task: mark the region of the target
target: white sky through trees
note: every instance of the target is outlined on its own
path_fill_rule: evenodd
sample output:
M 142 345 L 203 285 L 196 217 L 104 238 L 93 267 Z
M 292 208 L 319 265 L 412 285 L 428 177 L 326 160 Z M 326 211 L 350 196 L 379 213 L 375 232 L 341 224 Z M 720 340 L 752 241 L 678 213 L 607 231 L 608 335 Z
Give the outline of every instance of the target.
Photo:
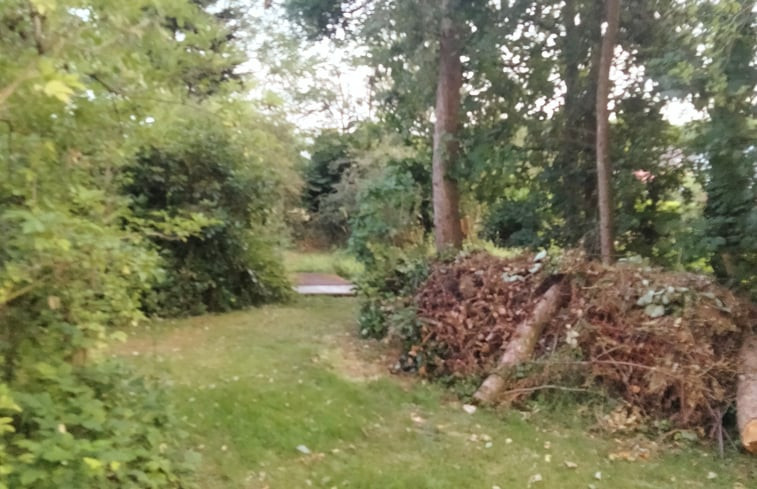
M 297 44 L 296 53 L 300 60 L 284 60 L 282 55 L 278 60 L 283 66 L 273 68 L 269 64 L 271 52 L 266 60 L 261 57 L 261 48 L 282 43 L 282 39 L 292 35 L 293 28 L 287 25 L 283 10 L 274 3 L 270 9 L 264 10 L 262 0 L 248 0 L 248 12 L 257 28 L 248 40 L 249 60 L 240 67 L 240 71 L 252 73 L 256 83 L 250 92 L 253 98 L 266 97 L 266 93 L 274 92 L 283 99 L 291 122 L 304 132 L 311 132 L 326 128 L 348 130 L 356 121 L 372 118 L 370 79 L 373 68 L 367 65 L 361 65 L 357 60 L 361 52 L 361 47 L 344 42 L 339 44 L 327 39 L 315 42 L 295 38 L 289 48 Z M 630 57 L 619 50 L 616 55 L 611 77 L 614 87 L 613 96 L 620 96 L 632 83 L 641 81 L 644 91 L 651 91 L 651 80 L 644 80 L 643 68 L 634 66 L 623 68 L 622 64 Z M 696 109 L 688 99 L 671 99 L 662 110 L 663 117 L 674 125 L 681 125 L 706 116 Z M 554 97 L 540 101 L 540 106 L 548 113 L 554 112 L 562 103 L 563 93 L 558 89 Z M 285 76 L 281 73 L 287 69 L 292 71 Z M 223 0 L 216 5 L 225 5 L 228 0 Z M 299 62 L 302 68 L 299 72 L 295 65 Z M 287 49 L 281 44 L 280 50 Z

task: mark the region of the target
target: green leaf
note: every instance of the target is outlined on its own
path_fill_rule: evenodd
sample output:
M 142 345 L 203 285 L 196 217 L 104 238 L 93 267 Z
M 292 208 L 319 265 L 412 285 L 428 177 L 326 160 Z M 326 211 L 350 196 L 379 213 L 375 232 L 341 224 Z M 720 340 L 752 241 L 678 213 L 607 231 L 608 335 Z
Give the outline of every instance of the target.
M 70 99 L 74 92 L 72 88 L 59 79 L 54 79 L 47 82 L 43 88 L 43 92 L 47 95 L 56 98 L 64 103 L 68 103 Z
M 88 469 L 94 472 L 98 472 L 102 470 L 104 464 L 99 460 L 94 458 L 88 457 L 84 457 L 83 460 L 84 464 L 88 467 Z
M 28 486 L 33 483 L 44 478 L 46 474 L 45 471 L 32 467 L 28 467 L 20 471 L 20 481 L 24 486 Z
M 58 446 L 53 446 L 47 448 L 40 456 L 42 459 L 51 462 L 59 462 L 68 461 L 72 459 L 72 453 L 68 450 L 62 447 Z
M 55 10 L 57 6 L 56 0 L 30 0 L 30 2 L 38 13 L 44 15 L 49 12 Z
M 12 426 L 13 419 L 9 417 L 0 417 L 0 433 L 4 433 L 15 432 L 15 429 L 13 425 Z

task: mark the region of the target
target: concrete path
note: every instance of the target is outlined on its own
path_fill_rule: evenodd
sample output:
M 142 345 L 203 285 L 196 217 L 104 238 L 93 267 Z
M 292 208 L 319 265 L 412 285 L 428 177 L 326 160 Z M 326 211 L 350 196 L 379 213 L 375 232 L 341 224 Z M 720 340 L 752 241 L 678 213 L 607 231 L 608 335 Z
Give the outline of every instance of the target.
M 355 296 L 355 286 L 348 281 L 336 275 L 331 274 L 311 273 L 298 273 L 296 279 L 297 284 L 294 288 L 297 293 L 304 295 L 319 295 L 342 296 Z

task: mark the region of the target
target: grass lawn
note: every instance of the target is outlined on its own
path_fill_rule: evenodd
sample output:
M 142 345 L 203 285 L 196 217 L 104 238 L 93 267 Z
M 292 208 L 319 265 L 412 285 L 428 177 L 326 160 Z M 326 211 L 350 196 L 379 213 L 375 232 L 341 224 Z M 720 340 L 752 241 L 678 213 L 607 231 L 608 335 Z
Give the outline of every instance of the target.
M 355 279 L 363 270 L 362 264 L 356 260 L 353 256 L 342 250 L 334 251 L 319 251 L 311 252 L 289 251 L 284 251 L 284 262 L 288 272 L 291 274 L 302 272 L 303 273 L 329 273 L 338 275 L 346 279 Z
M 711 450 L 666 447 L 640 462 L 610 461 L 609 454 L 627 449 L 630 441 L 617 440 L 585 430 L 586 422 L 575 418 L 576 406 L 566 406 L 562 413 L 541 414 L 484 410 L 469 414 L 440 387 L 388 374 L 385 366 L 392 361 L 382 345 L 354 338 L 355 300 L 340 298 L 307 298 L 291 305 L 270 307 L 230 314 L 159 323 L 119 349 L 144 371 L 164 375 L 167 392 L 175 400 L 194 449 L 203 454 L 198 483 L 201 489 L 254 488 L 264 489 L 329 488 L 403 489 L 524 488 L 584 489 L 591 488 L 757 488 L 755 460 L 730 449 L 722 460 Z

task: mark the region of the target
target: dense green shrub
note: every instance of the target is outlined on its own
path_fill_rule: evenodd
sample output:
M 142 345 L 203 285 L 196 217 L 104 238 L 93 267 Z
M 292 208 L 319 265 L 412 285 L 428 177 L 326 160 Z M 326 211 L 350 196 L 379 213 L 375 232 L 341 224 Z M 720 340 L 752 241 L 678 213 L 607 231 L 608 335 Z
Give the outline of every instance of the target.
M 274 209 L 281 196 L 281 186 L 276 176 L 268 173 L 261 161 L 246 155 L 245 150 L 228 131 L 208 119 L 190 120 L 174 130 L 185 137 L 173 139 L 163 147 L 151 147 L 143 150 L 128 170 L 129 176 L 125 191 L 133 197 L 132 207 L 137 218 L 153 224 L 156 231 L 150 236 L 165 261 L 166 276 L 164 281 L 156 286 L 148 308 L 169 315 L 198 314 L 208 311 L 222 311 L 284 299 L 290 294 L 290 287 L 281 261 L 274 251 L 276 224 Z M 158 232 L 165 217 L 182 219 L 201 224 L 199 231 L 182 234 Z
M 494 204 L 485 216 L 481 233 L 481 237 L 501 247 L 526 247 L 537 248 L 549 245 L 549 237 L 545 225 L 545 215 L 533 198 L 525 200 L 502 200 Z
M 304 187 L 302 203 L 307 213 L 307 221 L 304 225 L 300 238 L 322 241 L 329 245 L 343 245 L 347 240 L 349 233 L 348 219 L 354 203 L 348 180 L 345 176 L 354 163 L 355 137 L 351 134 L 346 134 L 333 130 L 325 130 L 318 135 L 309 149 L 310 158 L 303 171 Z
M 414 220 L 422 232 L 430 231 L 430 174 L 427 163 L 427 158 L 422 149 L 387 129 L 385 124 L 366 122 L 360 124 L 350 132 L 324 131 L 317 136 L 309 150 L 310 158 L 304 169 L 305 189 L 302 202 L 307 212 L 306 223 L 299 234 L 306 241 L 310 240 L 322 245 L 345 245 L 354 234 L 353 224 L 358 224 L 358 233 L 364 233 L 370 225 L 365 219 L 387 219 L 381 214 L 389 205 L 378 198 L 381 191 L 398 202 L 398 209 L 409 203 L 408 197 L 391 188 L 398 185 L 417 197 L 417 202 L 413 202 L 417 215 Z M 375 213 L 375 218 L 367 217 L 369 213 Z M 393 222 L 387 221 L 389 231 Z M 357 236 L 356 241 L 362 241 L 363 237 Z M 406 209 L 400 209 L 404 216 Z
M 321 205 L 321 201 L 326 195 L 335 192 L 335 188 L 348 168 L 352 165 L 354 157 L 352 153 L 355 138 L 349 134 L 344 134 L 332 129 L 321 132 L 314 140 L 312 145 L 309 149 L 310 159 L 304 170 L 305 187 L 303 194 L 303 202 L 308 211 L 317 213 Z
M 145 293 L 160 282 L 165 264 L 152 240 L 162 236 L 170 242 L 217 231 L 224 214 L 205 214 L 205 204 L 175 212 L 140 212 L 123 192 L 126 167 L 142 147 L 164 148 L 187 141 L 207 141 L 197 135 L 216 126 L 242 137 L 236 121 L 254 119 L 248 110 L 242 118 L 232 104 L 208 100 L 208 95 L 222 90 L 217 81 L 239 57 L 229 47 L 228 32 L 198 6 L 207 2 L 150 0 L 79 2 L 60 0 L 8 0 L 0 12 L 0 152 L 0 488 L 143 488 L 162 489 L 187 487 L 187 459 L 171 423 L 170 407 L 161 398 L 159 387 L 104 359 L 107 344 L 121 336 L 120 328 L 143 320 L 140 309 Z M 188 118 L 191 113 L 212 121 L 193 134 L 170 132 Z M 276 131 L 288 132 L 287 126 L 270 124 L 274 129 L 243 132 L 252 145 L 272 138 Z M 275 144 L 259 144 L 268 161 L 278 161 Z M 251 269 L 264 270 L 269 258 L 258 256 L 246 262 Z M 262 205 L 266 218 L 273 222 L 271 205 Z M 271 179 L 266 177 L 257 183 L 266 192 Z M 185 168 L 172 169 L 184 176 L 190 175 Z M 202 93 L 202 102 L 188 95 Z M 213 186 L 212 178 L 201 182 Z
M 418 329 L 412 298 L 415 292 L 427 277 L 429 272 L 429 257 L 424 246 L 404 250 L 391 246 L 372 245 L 372 262 L 357 282 L 358 294 L 360 301 L 360 310 L 358 320 L 360 334 L 365 337 L 382 338 L 391 333 L 408 342 L 417 340 Z
M 55 202 L 55 208 L 48 204 L 7 206 L 0 214 L 0 228 L 5 238 L 0 253 L 0 347 L 2 380 L 0 384 L 0 487 L 154 487 L 158 488 L 179 487 L 184 469 L 181 450 L 174 442 L 166 407 L 134 376 L 100 359 L 102 348 L 108 341 L 123 336 L 111 328 L 132 323 L 142 318 L 138 308 L 142 292 L 158 278 L 158 257 L 139 234 L 127 231 L 115 219 L 103 220 L 108 204 L 124 206 L 124 200 L 93 189 L 74 188 L 60 193 L 68 197 Z M 6 187 L 0 187 L 0 201 L 12 202 Z M 116 215 L 125 215 L 125 207 L 117 207 Z
M 425 234 L 422 224 L 422 191 L 410 172 L 396 166 L 389 166 L 376 178 L 366 183 L 358 195 L 358 208 L 350 223 L 352 231 L 349 242 L 350 249 L 360 259 L 368 264 L 384 259 L 376 255 L 374 248 L 378 243 L 391 247 L 404 248 L 423 243 Z
M 183 487 L 181 480 L 197 461 L 197 454 L 181 449 L 182 439 L 173 423 L 172 413 L 157 384 L 134 375 L 122 365 L 113 362 L 99 363 L 78 367 L 65 363 L 39 362 L 25 372 L 25 379 L 10 392 L 0 393 L 0 415 L 9 416 L 13 424 L 2 424 L 2 442 L 0 454 L 0 472 L 5 471 L 5 487 L 46 489 L 69 488 L 106 488 Z

